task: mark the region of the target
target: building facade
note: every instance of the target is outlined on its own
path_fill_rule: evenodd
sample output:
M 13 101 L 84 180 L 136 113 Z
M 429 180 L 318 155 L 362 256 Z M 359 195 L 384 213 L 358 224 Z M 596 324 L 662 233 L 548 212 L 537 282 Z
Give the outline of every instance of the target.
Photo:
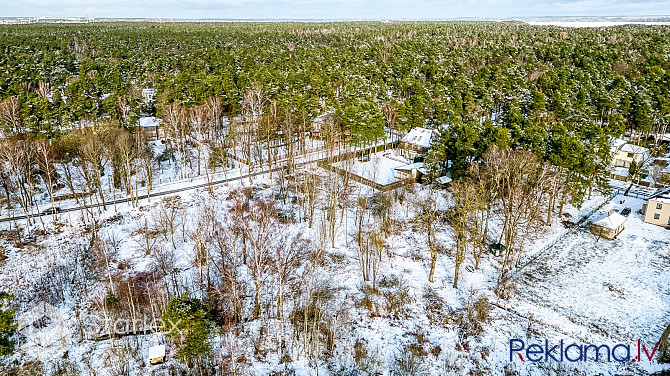
M 653 195 L 643 206 L 642 210 L 644 214 L 644 222 L 670 228 L 670 193 L 666 192 L 658 195 Z
M 620 140 L 616 140 L 619 141 L 612 144 L 612 162 L 614 167 L 630 168 L 631 164 L 634 162 L 638 164 L 644 163 L 648 159 L 650 154 L 648 149 L 635 145 L 623 142 Z

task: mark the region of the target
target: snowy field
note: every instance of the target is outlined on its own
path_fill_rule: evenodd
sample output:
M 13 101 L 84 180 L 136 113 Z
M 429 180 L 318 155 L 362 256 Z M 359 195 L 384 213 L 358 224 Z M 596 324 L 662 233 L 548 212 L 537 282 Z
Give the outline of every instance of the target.
M 636 21 L 556 21 L 550 20 L 552 21 L 525 21 L 528 25 L 547 26 L 552 26 L 576 28 L 589 28 L 612 27 L 626 25 L 670 25 L 670 22 L 658 22 Z
M 506 305 L 527 316 L 531 316 L 548 327 L 539 324 L 540 332 L 536 337 L 557 341 L 564 339 L 569 342 L 617 344 L 616 343 L 634 344 L 640 339 L 649 346 L 658 341 L 670 318 L 670 231 L 641 221 L 643 215 L 638 213 L 645 201 L 629 197 L 617 196 L 610 203 L 601 208 L 600 213 L 630 207 L 632 212 L 625 223 L 626 228 L 615 240 L 599 239 L 585 228 L 580 228 L 564 237 L 548 252 L 537 259 L 515 278 L 516 294 Z M 615 372 L 640 374 L 659 369 L 644 361 L 639 367 L 628 363 L 622 365 L 589 363 L 593 370 L 611 368 Z

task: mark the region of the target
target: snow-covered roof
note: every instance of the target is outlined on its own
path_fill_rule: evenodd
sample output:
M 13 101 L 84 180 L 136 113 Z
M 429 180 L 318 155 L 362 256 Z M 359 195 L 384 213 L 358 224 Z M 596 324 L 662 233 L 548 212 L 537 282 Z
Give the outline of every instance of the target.
M 389 158 L 386 155 L 391 152 L 381 152 L 379 153 L 371 154 L 370 161 L 362 162 L 357 159 L 355 159 L 350 171 L 354 174 L 382 185 L 385 185 L 398 180 L 394 176 L 395 168 L 405 165 L 408 163 Z M 346 161 L 339 161 L 332 165 L 338 168 L 347 168 Z
M 629 170 L 628 168 L 620 167 L 613 167 L 611 171 L 613 175 L 621 176 L 623 177 L 627 177 L 629 174 Z
M 153 346 L 149 348 L 148 355 L 149 359 L 163 358 L 165 356 L 166 352 L 165 345 L 159 345 L 157 346 Z
M 624 140 L 617 138 L 612 137 L 610 140 L 610 141 L 612 148 L 618 149 L 627 143 L 626 140 Z
M 627 218 L 616 212 L 610 212 L 607 216 L 593 223 L 595 225 L 610 229 L 617 229 L 625 222 Z
M 436 132 L 434 130 L 421 127 L 418 127 L 413 129 L 406 135 L 402 139 L 402 141 L 411 144 L 426 148 L 430 147 L 433 138 Z
M 403 170 L 410 171 L 415 169 L 419 169 L 423 168 L 424 164 L 423 162 L 416 162 L 418 163 L 413 163 L 397 167 L 394 168 L 397 170 Z
M 139 125 L 142 127 L 154 127 L 158 126 L 161 122 L 161 119 L 159 119 L 155 117 L 141 117 L 139 120 Z
M 670 197 L 666 196 L 661 196 L 652 198 L 653 201 L 663 203 L 670 204 Z
M 656 190 L 650 197 L 649 195 L 649 200 L 653 200 L 658 202 L 669 203 L 670 203 L 670 187 L 663 187 Z
M 649 150 L 646 148 L 639 146 L 631 144 L 625 143 L 620 149 L 621 151 L 629 153 L 642 154 L 647 154 Z
M 388 153 L 383 153 L 383 156 L 387 158 L 395 161 L 400 162 L 404 164 L 409 164 L 410 162 L 409 160 L 400 155 L 397 155 L 393 152 L 386 152 Z
M 436 179 L 437 182 L 441 184 L 448 184 L 452 182 L 452 180 L 449 176 L 445 175 L 446 176 L 442 176 Z

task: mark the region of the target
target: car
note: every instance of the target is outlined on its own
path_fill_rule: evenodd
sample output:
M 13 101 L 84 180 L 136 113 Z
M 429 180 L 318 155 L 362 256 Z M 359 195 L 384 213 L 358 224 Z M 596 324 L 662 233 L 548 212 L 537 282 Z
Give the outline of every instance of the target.
M 631 208 L 627 207 L 623 209 L 620 214 L 627 217 L 631 212 Z
M 46 215 L 53 214 L 57 214 L 62 212 L 62 209 L 59 207 L 52 207 L 54 208 L 50 208 L 43 210 L 41 214 Z

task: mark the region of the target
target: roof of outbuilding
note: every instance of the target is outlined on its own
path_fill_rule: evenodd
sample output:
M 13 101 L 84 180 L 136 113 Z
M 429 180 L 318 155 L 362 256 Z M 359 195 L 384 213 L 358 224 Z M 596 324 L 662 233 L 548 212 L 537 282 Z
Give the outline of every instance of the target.
M 397 170 L 406 170 L 410 171 L 415 169 L 419 169 L 423 168 L 424 164 L 423 162 L 416 162 L 418 163 L 413 163 L 397 167 L 394 168 Z
M 639 146 L 627 143 L 621 147 L 620 150 L 624 152 L 626 152 L 638 154 L 644 154 L 650 151 L 646 148 Z
M 617 212 L 611 212 L 607 216 L 593 223 L 595 225 L 610 229 L 617 229 L 628 219 Z
M 149 359 L 153 359 L 165 357 L 166 351 L 165 345 L 156 345 L 158 346 L 154 346 L 150 347 L 148 353 Z
M 141 117 L 139 120 L 139 125 L 142 127 L 154 127 L 159 125 L 161 121 L 162 120 L 155 117 Z

